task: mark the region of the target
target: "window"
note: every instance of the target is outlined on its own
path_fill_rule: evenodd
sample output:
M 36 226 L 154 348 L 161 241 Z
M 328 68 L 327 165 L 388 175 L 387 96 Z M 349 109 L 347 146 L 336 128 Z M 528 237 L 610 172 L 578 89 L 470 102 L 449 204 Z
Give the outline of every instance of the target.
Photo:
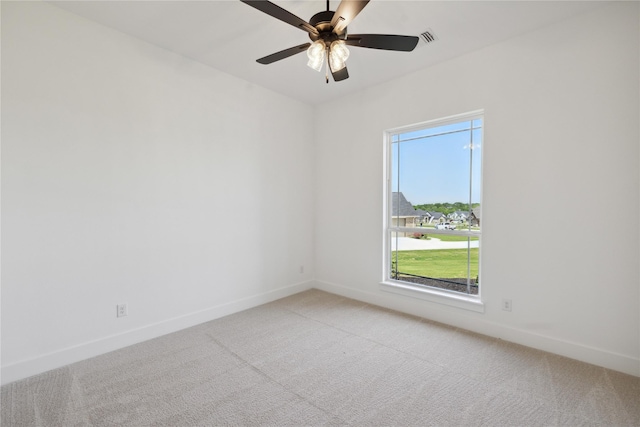
M 441 296 L 463 297 L 469 300 L 480 299 L 480 246 L 482 219 L 481 210 L 481 153 L 483 133 L 483 112 L 475 112 L 394 130 L 386 132 L 386 209 L 385 232 L 386 255 L 383 282 L 388 285 L 436 293 Z

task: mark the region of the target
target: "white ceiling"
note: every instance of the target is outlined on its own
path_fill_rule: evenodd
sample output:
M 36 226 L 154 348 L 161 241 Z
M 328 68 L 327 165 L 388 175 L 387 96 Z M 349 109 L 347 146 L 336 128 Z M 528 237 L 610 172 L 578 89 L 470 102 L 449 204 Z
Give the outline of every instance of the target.
M 102 24 L 230 74 L 309 104 L 318 104 L 389 80 L 553 23 L 601 6 L 607 2 L 581 1 L 430 1 L 372 0 L 349 26 L 349 33 L 370 33 L 418 35 L 429 28 L 438 37 L 438 41 L 428 44 L 421 40 L 413 53 L 395 52 L 353 47 L 347 62 L 350 78 L 343 82 L 325 84 L 324 71 L 320 74 L 306 66 L 306 55 L 301 53 L 270 65 L 258 64 L 255 59 L 308 41 L 308 34 L 236 0 L 186 1 L 51 1 L 57 6 Z M 278 5 L 307 21 L 314 14 L 327 8 L 325 0 L 274 0 Z M 339 0 L 331 0 L 331 10 L 335 10 Z

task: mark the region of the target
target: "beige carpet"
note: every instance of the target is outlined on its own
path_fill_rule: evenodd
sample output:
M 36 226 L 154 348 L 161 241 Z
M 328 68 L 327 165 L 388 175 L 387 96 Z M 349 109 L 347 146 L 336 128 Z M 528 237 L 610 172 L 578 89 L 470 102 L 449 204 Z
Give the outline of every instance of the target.
M 321 292 L 314 290 L 78 363 L 2 387 L 1 426 L 39 426 L 118 425 L 136 426 L 291 425 L 420 426 L 437 425 L 467 426 L 640 425 L 640 378 L 634 377 Z

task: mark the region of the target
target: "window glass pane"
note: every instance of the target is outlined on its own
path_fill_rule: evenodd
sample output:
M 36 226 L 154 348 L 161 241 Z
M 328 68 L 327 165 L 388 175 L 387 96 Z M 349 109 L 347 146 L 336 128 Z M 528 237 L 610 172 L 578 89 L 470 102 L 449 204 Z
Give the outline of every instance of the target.
M 471 200 L 480 200 L 480 168 L 478 155 L 477 186 L 472 184 L 471 177 L 472 170 L 471 166 L 472 158 L 470 152 L 473 147 L 470 128 L 471 122 L 467 121 L 457 125 L 450 125 L 427 129 L 433 135 L 414 139 L 406 137 L 421 132 L 413 132 L 399 135 L 402 142 L 394 143 L 392 153 L 392 198 L 396 204 L 392 214 L 396 219 L 397 226 L 424 226 L 445 231 L 468 228 L 468 222 L 472 209 Z M 465 128 L 468 130 L 446 133 L 451 128 Z M 479 140 L 481 136 L 480 130 L 475 130 L 473 135 Z M 409 204 L 418 209 L 410 209 Z
M 391 135 L 390 181 L 389 232 L 389 279 L 474 295 L 479 293 L 479 259 L 481 179 L 482 119 L 474 119 Z M 398 227 L 414 228 L 409 231 L 397 231 Z
M 391 254 L 390 279 L 475 295 L 478 295 L 479 269 L 479 237 L 433 235 L 417 233 L 409 233 L 391 232 Z
M 470 150 L 471 160 L 471 173 L 472 177 L 471 184 L 471 219 L 468 223 L 471 230 L 479 231 L 480 227 L 480 219 L 481 213 L 480 209 L 481 191 L 482 161 L 482 129 L 475 129 L 472 134 L 473 138 L 472 149 Z M 477 119 L 474 123 L 478 121 Z
M 467 121 L 456 123 L 434 127 L 427 128 L 404 133 L 399 135 L 399 140 L 404 141 L 418 138 L 427 137 L 443 134 L 449 133 L 453 133 L 457 131 L 470 130 L 471 122 Z
M 399 199 L 396 197 L 399 192 L 399 181 L 397 178 L 399 174 L 399 161 L 398 163 L 400 145 L 397 143 L 393 143 L 391 153 L 391 177 L 397 177 L 392 180 L 391 188 L 392 196 L 390 200 L 390 205 L 391 227 L 405 226 L 399 221 Z M 398 135 L 394 135 L 397 139 Z
M 415 202 L 407 197 L 407 190 L 417 195 L 425 192 L 427 174 L 428 170 L 422 166 L 422 161 L 424 153 L 424 145 L 421 140 L 417 140 L 393 144 L 392 155 L 392 192 L 391 197 L 392 209 L 391 214 L 392 218 L 391 227 L 418 227 L 422 223 L 425 212 L 415 209 L 413 205 Z

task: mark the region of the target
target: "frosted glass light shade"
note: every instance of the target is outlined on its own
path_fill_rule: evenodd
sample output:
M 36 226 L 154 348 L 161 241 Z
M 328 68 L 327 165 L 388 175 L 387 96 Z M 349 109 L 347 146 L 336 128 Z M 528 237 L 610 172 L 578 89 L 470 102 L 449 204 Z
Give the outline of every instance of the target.
M 307 65 L 311 68 L 319 72 L 321 69 L 325 59 L 326 52 L 326 48 L 324 42 L 319 39 L 311 44 L 307 51 L 307 55 L 309 59 Z
M 330 47 L 329 60 L 331 71 L 335 72 L 345 68 L 347 60 L 349 56 L 349 51 L 346 46 L 345 42 L 342 40 L 337 40 L 332 43 Z

